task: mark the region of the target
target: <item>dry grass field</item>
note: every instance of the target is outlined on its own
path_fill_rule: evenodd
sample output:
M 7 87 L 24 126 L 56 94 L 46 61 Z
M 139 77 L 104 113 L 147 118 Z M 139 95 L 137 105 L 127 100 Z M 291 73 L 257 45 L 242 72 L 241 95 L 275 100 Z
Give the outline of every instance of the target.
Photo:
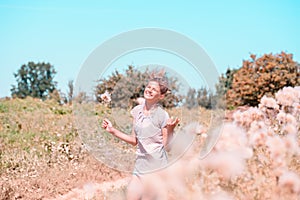
M 209 155 L 204 159 L 199 159 L 199 153 L 207 134 L 195 134 L 194 142 L 187 152 L 169 167 L 149 179 L 149 183 L 154 180 L 161 190 L 165 192 L 164 199 L 185 199 L 189 200 L 198 199 L 217 200 L 221 199 L 228 200 L 239 199 L 243 200 L 290 199 L 300 199 L 300 142 L 299 138 L 300 110 L 300 92 L 299 88 L 286 88 L 277 93 L 275 98 L 263 98 L 258 107 L 246 107 L 226 112 L 226 118 L 218 123 L 223 124 L 219 141 Z M 83 145 L 73 121 L 72 107 L 68 105 L 59 105 L 55 102 L 28 98 L 23 100 L 19 99 L 1 99 L 0 107 L 0 199 L 123 199 L 130 174 L 109 168 L 89 154 Z M 194 110 L 178 109 L 169 110 L 170 116 L 178 116 L 184 119 L 179 126 L 184 127 L 195 119 L 204 127 L 209 127 L 211 123 L 211 116 L 216 112 L 199 108 Z M 97 115 L 101 119 L 101 111 Z

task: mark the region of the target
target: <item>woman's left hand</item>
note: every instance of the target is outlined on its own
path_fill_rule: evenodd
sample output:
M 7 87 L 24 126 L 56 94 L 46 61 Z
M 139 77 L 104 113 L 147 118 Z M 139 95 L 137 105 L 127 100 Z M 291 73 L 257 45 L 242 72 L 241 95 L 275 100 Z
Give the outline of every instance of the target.
M 180 121 L 180 119 L 176 117 L 175 119 L 172 117 L 168 119 L 166 126 L 167 129 L 172 130 L 175 128 Z

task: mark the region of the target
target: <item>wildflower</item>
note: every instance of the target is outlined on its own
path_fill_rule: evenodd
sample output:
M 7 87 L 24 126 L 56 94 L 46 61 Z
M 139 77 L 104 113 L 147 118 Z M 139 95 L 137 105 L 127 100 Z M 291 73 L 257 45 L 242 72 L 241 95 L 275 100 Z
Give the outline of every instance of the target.
M 279 108 L 279 106 L 274 98 L 263 96 L 260 102 L 259 107 L 261 109 L 265 107 L 265 108 L 269 109 L 273 109 L 278 110 Z
M 283 106 L 291 106 L 295 103 L 299 103 L 300 95 L 300 91 L 299 87 L 291 88 L 293 87 L 284 87 L 283 89 L 278 91 L 275 95 L 275 97 L 278 103 L 279 104 Z
M 300 191 L 300 179 L 299 175 L 291 171 L 285 171 L 279 178 L 279 183 L 278 181 L 279 186 L 288 188 L 294 193 L 299 193 Z
M 299 155 L 300 151 L 300 149 L 297 138 L 297 133 L 295 132 L 294 134 L 290 134 L 283 138 L 283 139 L 285 145 L 288 150 L 288 152 L 286 152 L 292 156 L 293 155 Z
M 283 140 L 278 136 L 274 136 L 272 137 L 268 137 L 266 143 L 267 146 L 269 150 L 271 158 L 275 161 L 281 161 L 285 156 L 285 154 L 287 150 Z
M 296 119 L 292 114 L 286 113 L 282 111 L 280 111 L 277 115 L 276 117 L 280 124 L 290 124 L 296 126 L 298 125 L 296 124 L 298 124 Z
M 293 135 L 297 134 L 297 127 L 295 125 L 291 124 L 288 124 L 283 127 L 283 132 L 289 135 Z
M 212 169 L 217 171 L 222 177 L 228 180 L 237 176 L 241 175 L 244 170 L 246 166 L 245 158 L 243 160 L 242 155 L 238 154 L 240 153 L 236 151 L 233 151 L 229 152 L 214 152 L 208 155 L 202 162 L 202 166 L 203 166 L 208 169 Z
M 111 95 L 107 90 L 102 94 L 100 96 L 101 100 L 106 103 L 110 103 L 111 101 Z
M 250 107 L 250 108 L 245 111 L 241 112 L 242 111 L 236 111 L 233 115 L 234 121 L 237 125 L 245 128 L 249 128 L 253 121 L 259 121 L 264 119 L 262 111 L 257 108 Z
M 268 132 L 267 128 L 264 122 L 260 121 L 258 122 L 254 122 L 252 123 L 249 131 L 248 130 L 249 137 L 249 141 L 251 145 L 256 146 L 263 146 L 265 143 L 267 138 Z

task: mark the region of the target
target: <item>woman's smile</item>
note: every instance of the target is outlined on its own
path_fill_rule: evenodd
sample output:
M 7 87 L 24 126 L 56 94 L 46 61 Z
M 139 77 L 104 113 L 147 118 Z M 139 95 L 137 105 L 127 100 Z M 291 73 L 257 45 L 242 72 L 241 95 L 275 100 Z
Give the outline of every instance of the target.
M 161 95 L 160 92 L 159 84 L 155 82 L 149 82 L 149 83 L 146 87 L 144 93 L 144 98 L 147 99 L 152 99 L 156 98 L 159 99 Z

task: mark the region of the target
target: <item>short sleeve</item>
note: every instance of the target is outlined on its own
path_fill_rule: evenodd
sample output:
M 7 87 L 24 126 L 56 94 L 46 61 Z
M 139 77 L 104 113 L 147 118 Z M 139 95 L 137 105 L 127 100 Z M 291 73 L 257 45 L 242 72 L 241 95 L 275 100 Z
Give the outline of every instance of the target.
M 153 112 L 152 118 L 153 124 L 157 127 L 161 129 L 165 127 L 169 118 L 169 116 L 167 112 L 163 109 L 160 106 L 155 112 L 154 114 Z
M 165 111 L 164 110 L 164 115 L 162 119 L 161 128 L 164 128 L 166 125 L 169 118 L 169 114 Z
M 130 112 L 130 113 L 134 119 L 136 119 L 138 115 L 138 114 L 141 110 L 142 107 L 140 106 L 142 105 L 138 105 L 134 107 Z

